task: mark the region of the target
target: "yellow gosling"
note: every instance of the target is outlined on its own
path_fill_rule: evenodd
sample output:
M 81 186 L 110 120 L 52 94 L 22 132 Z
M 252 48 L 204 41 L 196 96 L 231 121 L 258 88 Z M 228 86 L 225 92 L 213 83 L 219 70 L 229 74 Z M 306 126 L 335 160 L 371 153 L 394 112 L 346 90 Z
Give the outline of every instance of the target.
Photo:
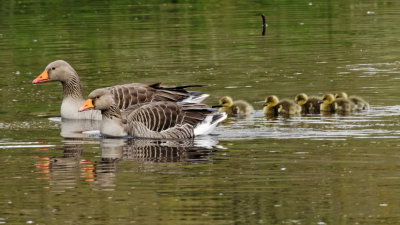
M 332 94 L 326 94 L 322 96 L 321 104 L 320 108 L 321 112 L 326 113 L 337 113 L 346 114 L 352 112 L 354 108 L 354 104 L 350 101 L 346 99 L 335 99 L 334 95 Z
M 295 101 L 301 108 L 301 113 L 306 114 L 319 114 L 320 112 L 320 98 L 313 96 L 308 97 L 305 93 L 301 93 L 295 96 Z
M 268 115 L 269 116 L 278 116 L 278 108 L 276 107 L 279 102 L 279 100 L 277 96 L 273 95 L 274 96 L 269 96 L 265 98 L 264 109 L 263 107 L 264 114 Z
M 347 99 L 353 102 L 355 108 L 353 109 L 357 111 L 368 110 L 369 108 L 369 104 L 365 100 L 360 97 L 356 96 L 352 96 L 348 97 L 347 93 L 343 92 L 337 92 L 335 96 L 336 99 Z
M 219 112 L 224 112 L 229 116 L 233 116 L 239 114 L 250 114 L 254 112 L 254 110 L 252 106 L 248 103 L 245 101 L 241 100 L 233 101 L 233 99 L 231 97 L 227 96 L 223 97 L 219 100 L 219 105 L 212 107 L 221 107 L 219 110 Z
M 291 116 L 299 114 L 301 110 L 301 107 L 297 105 L 293 102 L 289 100 L 283 100 L 279 101 L 278 97 L 274 95 L 270 96 L 268 96 L 265 100 L 263 111 L 267 116 L 271 116 L 275 117 L 279 115 L 287 116 Z

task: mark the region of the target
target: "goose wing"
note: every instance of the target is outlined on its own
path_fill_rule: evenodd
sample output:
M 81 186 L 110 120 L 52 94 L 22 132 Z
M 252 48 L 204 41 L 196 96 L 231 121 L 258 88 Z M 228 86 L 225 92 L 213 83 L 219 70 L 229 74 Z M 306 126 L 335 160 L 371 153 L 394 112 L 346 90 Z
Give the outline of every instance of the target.
M 173 102 L 181 101 L 190 97 L 193 95 L 192 93 L 185 90 L 185 88 L 192 87 L 200 87 L 203 85 L 196 85 L 174 86 L 163 86 L 159 83 L 149 85 L 138 83 L 130 83 L 132 84 L 118 85 L 106 88 L 114 95 L 114 99 L 120 109 L 126 109 L 132 105 L 149 102 L 158 101 L 175 101 Z M 197 91 L 195 94 L 198 94 Z

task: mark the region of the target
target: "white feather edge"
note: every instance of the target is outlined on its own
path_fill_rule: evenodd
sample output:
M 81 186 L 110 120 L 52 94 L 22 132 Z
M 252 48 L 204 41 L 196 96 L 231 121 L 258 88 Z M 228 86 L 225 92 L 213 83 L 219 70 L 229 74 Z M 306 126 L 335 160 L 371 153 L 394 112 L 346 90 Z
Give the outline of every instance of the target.
M 182 102 L 193 103 L 200 103 L 206 99 L 206 98 L 210 96 L 209 94 L 202 94 L 198 96 L 190 96 L 187 98 L 183 100 L 182 101 Z
M 216 127 L 218 124 L 219 123 L 227 118 L 227 114 L 223 112 L 224 113 L 218 113 L 210 115 L 209 115 L 200 123 L 194 128 L 194 134 L 195 136 L 206 135 L 210 134 Z M 224 115 L 213 123 L 212 124 L 213 117 L 220 114 Z

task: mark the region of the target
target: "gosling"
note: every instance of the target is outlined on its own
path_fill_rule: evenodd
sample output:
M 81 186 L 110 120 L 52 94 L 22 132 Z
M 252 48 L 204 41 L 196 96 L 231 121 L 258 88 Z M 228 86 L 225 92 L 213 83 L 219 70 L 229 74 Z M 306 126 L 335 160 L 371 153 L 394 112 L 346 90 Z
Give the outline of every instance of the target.
M 231 97 L 227 96 L 223 97 L 219 100 L 219 105 L 213 106 L 214 108 L 217 107 L 221 107 L 219 110 L 219 112 L 224 112 L 229 116 L 233 116 L 239 114 L 250 114 L 254 112 L 254 108 L 248 103 L 245 101 L 241 100 L 233 101 Z
M 334 113 L 347 114 L 353 111 L 354 109 L 354 104 L 350 101 L 346 99 L 335 99 L 334 95 L 332 94 L 325 94 L 320 101 L 321 105 L 320 106 L 320 111 L 324 113 Z
M 312 96 L 308 97 L 305 93 L 301 93 L 295 96 L 295 102 L 299 105 L 301 106 L 301 113 L 304 114 L 319 114 L 320 112 L 320 104 L 321 106 L 320 100 L 322 100 L 318 97 Z
M 368 102 L 367 102 L 363 99 L 360 97 L 356 96 L 352 96 L 348 97 L 347 93 L 343 92 L 337 92 L 335 96 L 336 99 L 347 99 L 354 103 L 355 109 L 357 111 L 367 110 L 370 108 Z
M 270 96 L 268 96 L 265 100 L 263 111 L 267 116 L 276 117 L 279 115 L 286 116 L 290 116 L 297 115 L 301 112 L 301 107 L 293 102 L 289 100 L 283 100 L 279 101 L 278 97 L 274 95 Z

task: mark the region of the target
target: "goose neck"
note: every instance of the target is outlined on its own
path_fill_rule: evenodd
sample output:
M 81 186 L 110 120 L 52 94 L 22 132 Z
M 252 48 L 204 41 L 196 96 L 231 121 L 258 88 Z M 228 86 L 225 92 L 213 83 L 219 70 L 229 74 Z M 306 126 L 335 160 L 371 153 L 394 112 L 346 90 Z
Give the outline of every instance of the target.
M 65 81 L 62 81 L 64 95 L 64 99 L 66 97 L 71 97 L 77 99 L 84 99 L 83 90 L 79 77 L 75 75 L 74 74 L 71 78 Z

